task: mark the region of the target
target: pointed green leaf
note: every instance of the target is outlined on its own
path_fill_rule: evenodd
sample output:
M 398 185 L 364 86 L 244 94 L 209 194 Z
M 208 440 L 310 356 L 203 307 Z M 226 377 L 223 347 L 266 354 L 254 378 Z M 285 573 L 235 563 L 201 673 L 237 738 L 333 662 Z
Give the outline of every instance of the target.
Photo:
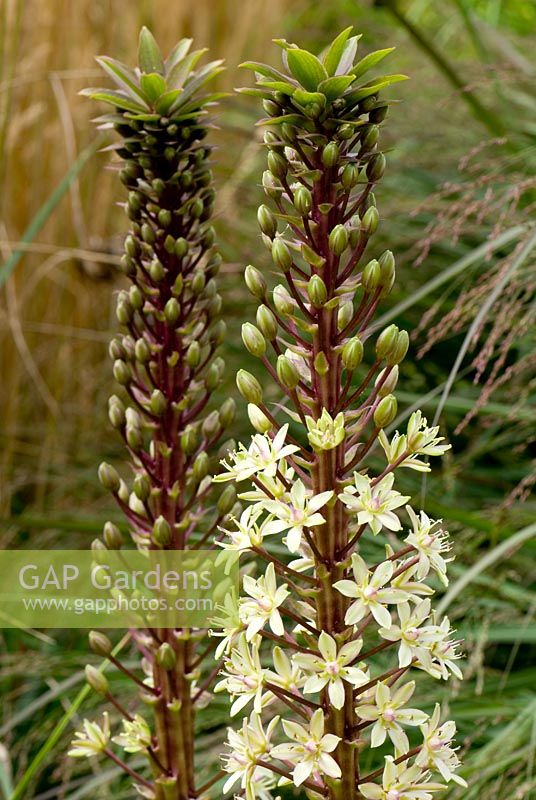
M 326 99 L 325 95 L 319 92 L 308 92 L 300 89 L 296 89 L 293 95 L 293 100 L 301 106 L 306 106 L 315 103 L 322 107 L 325 105 Z
M 335 76 L 345 75 L 351 72 L 357 51 L 358 43 L 361 35 L 357 36 L 354 36 L 349 39 L 346 45 L 342 56 L 335 72 Z
M 288 76 L 287 76 L 282 72 L 265 64 L 258 62 L 247 61 L 240 64 L 239 67 L 251 70 L 264 77 L 273 80 L 282 80 L 286 81 Z
M 328 78 L 327 80 L 321 82 L 318 87 L 318 91 L 324 94 L 329 101 L 332 101 L 341 96 L 345 91 L 353 82 L 356 76 L 350 75 L 348 76 L 340 76 Z
M 367 55 L 356 64 L 352 71 L 356 78 L 361 76 L 381 61 L 388 55 L 396 49 L 392 47 L 372 52 Z
M 174 103 L 181 94 L 183 89 L 177 89 L 175 90 L 170 90 L 163 93 L 156 99 L 155 106 L 156 111 L 162 116 L 166 116 Z
M 194 39 L 181 39 L 178 43 L 172 50 L 165 62 L 165 68 L 166 74 L 170 72 L 178 62 L 182 60 L 188 53 Z
M 189 54 L 191 55 L 178 62 L 174 66 L 167 76 L 168 85 L 170 89 L 177 89 L 182 88 L 183 85 L 190 73 L 194 68 L 201 57 L 207 51 L 207 47 Z
M 145 73 L 151 73 L 155 72 L 161 75 L 164 75 L 164 63 L 160 49 L 153 35 L 145 25 L 141 30 L 139 39 L 138 58 L 140 70 Z
M 282 81 L 258 81 L 258 87 L 265 87 L 273 91 L 276 91 L 292 96 L 296 90 L 296 86 L 286 82 Z
M 350 26 L 341 32 L 331 44 L 327 50 L 322 60 L 327 71 L 330 76 L 334 75 L 341 59 L 349 36 L 354 26 Z
M 100 56 L 95 59 L 102 68 L 119 87 L 131 95 L 133 99 L 139 99 L 143 101 L 145 99 L 138 83 L 135 72 L 127 66 L 116 60 L 107 56 Z
M 408 79 L 408 76 L 400 74 L 394 74 L 396 75 L 383 76 L 376 81 L 372 81 L 357 89 L 350 92 L 346 95 L 346 99 L 350 102 L 358 102 L 378 92 L 384 88 L 394 83 L 403 81 Z
M 203 85 L 214 78 L 224 70 L 221 59 L 210 63 L 200 70 L 185 83 L 183 91 L 180 96 L 170 109 L 170 113 L 173 113 L 195 94 Z
M 325 68 L 318 58 L 307 51 L 296 48 L 287 50 L 288 63 L 290 71 L 306 90 L 312 92 L 316 91 L 319 83 L 329 77 Z
M 167 85 L 165 79 L 160 75 L 156 73 L 150 73 L 148 74 L 143 74 L 140 79 L 140 84 L 144 92 L 153 104 L 163 93 L 167 91 Z
M 135 102 L 124 93 L 119 91 L 95 88 L 87 88 L 79 93 L 92 99 L 109 103 L 118 108 L 135 112 L 144 112 L 148 110 L 147 104 Z

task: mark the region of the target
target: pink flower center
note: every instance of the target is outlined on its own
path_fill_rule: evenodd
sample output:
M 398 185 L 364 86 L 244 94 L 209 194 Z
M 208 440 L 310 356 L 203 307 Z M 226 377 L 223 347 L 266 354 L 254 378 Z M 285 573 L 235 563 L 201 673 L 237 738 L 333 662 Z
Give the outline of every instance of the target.
M 378 590 L 372 586 L 368 586 L 364 591 L 363 593 L 364 597 L 370 600 L 376 598 L 378 594 Z
M 438 750 L 443 746 L 443 742 L 442 741 L 439 737 L 435 736 L 429 740 L 429 747 L 433 750 Z
M 393 709 L 386 709 L 383 713 L 383 719 L 388 722 L 392 722 L 396 719 L 396 715 Z
M 415 641 L 418 639 L 419 635 L 419 630 L 416 628 L 409 628 L 406 632 L 406 638 L 411 641 Z
M 317 744 L 313 740 L 309 740 L 305 745 L 305 750 L 309 753 L 313 754 L 316 753 L 317 748 Z
M 339 675 L 340 667 L 338 663 L 339 662 L 334 661 L 332 662 L 326 662 L 325 667 L 325 671 L 329 674 L 333 676 Z
M 401 796 L 399 792 L 396 790 L 392 789 L 387 792 L 386 796 L 386 800 L 400 800 Z

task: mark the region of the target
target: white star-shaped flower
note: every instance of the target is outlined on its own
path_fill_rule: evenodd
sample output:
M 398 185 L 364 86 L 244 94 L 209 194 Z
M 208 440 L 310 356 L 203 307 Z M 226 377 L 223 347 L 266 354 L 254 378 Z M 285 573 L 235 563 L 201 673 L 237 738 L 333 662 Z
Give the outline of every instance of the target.
M 325 724 L 323 709 L 317 709 L 311 717 L 308 727 L 296 723 L 283 720 L 282 724 L 286 734 L 292 741 L 275 746 L 272 750 L 271 756 L 290 763 L 294 765 L 293 773 L 293 781 L 296 786 L 300 786 L 312 775 L 318 782 L 323 774 L 332 778 L 341 778 L 341 770 L 334 758 L 330 754 L 335 750 L 341 738 L 333 734 L 324 734 Z
M 393 561 L 384 561 L 373 572 L 369 571 L 364 561 L 357 553 L 352 556 L 353 580 L 342 580 L 335 583 L 334 587 L 344 596 L 355 599 L 346 612 L 345 621 L 346 625 L 355 625 L 370 613 L 378 623 L 386 628 L 390 627 L 392 623 L 391 616 L 386 606 L 390 604 L 397 604 L 404 603 L 408 598 L 407 593 L 387 587 L 394 570 Z
M 338 651 L 335 639 L 325 632 L 322 632 L 319 637 L 318 644 L 320 656 L 309 654 L 299 654 L 293 657 L 293 662 L 310 674 L 303 687 L 304 694 L 317 693 L 327 686 L 330 701 L 336 709 L 341 709 L 345 701 L 345 682 L 355 687 L 366 684 L 370 677 L 360 667 L 352 666 L 360 652 L 362 645 L 362 641 L 358 640 L 345 644 Z
M 394 476 L 391 472 L 375 485 L 372 485 L 373 479 L 365 475 L 354 473 L 354 485 L 348 487 L 339 495 L 339 499 L 346 505 L 350 512 L 357 513 L 357 520 L 359 525 L 368 524 L 375 535 L 384 527 L 392 531 L 398 531 L 402 527 L 398 516 L 394 513 L 395 509 L 405 504 L 410 497 L 401 495 L 398 491 L 393 490 Z

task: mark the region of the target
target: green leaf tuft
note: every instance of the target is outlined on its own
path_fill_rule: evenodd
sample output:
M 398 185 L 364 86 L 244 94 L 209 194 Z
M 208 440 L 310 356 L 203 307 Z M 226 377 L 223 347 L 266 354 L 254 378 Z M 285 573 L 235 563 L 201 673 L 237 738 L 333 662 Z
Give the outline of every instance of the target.
M 288 65 L 290 70 L 293 75 L 305 89 L 311 92 L 316 91 L 319 83 L 329 77 L 324 66 L 317 57 L 305 50 L 296 48 L 287 50 Z

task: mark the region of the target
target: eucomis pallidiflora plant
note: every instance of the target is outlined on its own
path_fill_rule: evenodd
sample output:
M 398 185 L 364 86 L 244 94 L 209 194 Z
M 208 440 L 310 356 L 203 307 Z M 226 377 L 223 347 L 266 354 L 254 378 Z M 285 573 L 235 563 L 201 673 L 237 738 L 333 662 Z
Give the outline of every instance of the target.
M 221 300 L 214 281 L 222 259 L 213 249 L 214 231 L 210 221 L 214 199 L 210 161 L 211 147 L 204 141 L 211 123 L 206 111 L 220 95 L 205 93 L 204 86 L 221 71 L 220 61 L 196 68 L 203 51 L 190 52 L 191 40 L 181 40 L 165 61 L 151 33 L 145 28 L 140 35 L 139 67 L 133 70 L 109 57 L 97 59 L 118 89 L 87 89 L 84 94 L 114 106 L 112 113 L 98 119 L 104 127 L 113 128 L 123 141 L 113 147 L 124 163 L 119 175 L 129 193 L 125 208 L 131 223 L 122 263 L 131 288 L 118 292 L 116 317 L 126 330 L 109 345 L 115 378 L 122 388 L 121 395 L 109 398 L 109 419 L 124 439 L 133 476 L 130 487 L 109 464 L 102 464 L 98 475 L 126 516 L 134 543 L 141 549 L 195 549 L 213 547 L 213 534 L 235 505 L 236 491 L 229 486 L 213 504 L 210 457 L 234 417 L 234 401 L 228 398 L 217 410 L 207 410 L 212 394 L 221 382 L 225 362 L 215 354 L 226 328 L 220 317 Z M 131 677 L 147 710 L 142 714 L 120 706 L 103 675 L 90 665 L 87 670 L 88 682 L 110 702 L 123 720 L 123 731 L 111 738 L 108 714 L 101 725 L 87 721 L 72 746 L 71 756 L 105 754 L 130 774 L 138 791 L 145 799 L 184 800 L 206 796 L 207 787 L 200 786 L 194 756 L 196 709 L 207 703 L 208 692 L 217 671 L 209 654 L 217 642 L 201 630 L 157 629 L 131 632 L 141 656 L 141 677 L 113 656 L 110 639 L 96 631 L 89 636 L 93 649 Z M 122 537 L 117 527 L 107 522 L 100 547 L 120 548 Z M 146 769 L 132 768 L 109 742 L 129 753 L 146 755 Z
M 234 481 L 247 505 L 222 544 L 227 550 L 252 554 L 266 565 L 263 575 L 244 577 L 238 628 L 230 623 L 219 649 L 228 655 L 218 688 L 231 694 L 233 716 L 248 710 L 239 727 L 230 730 L 224 769 L 229 774 L 226 787 L 249 799 L 272 797 L 278 783 L 292 782 L 313 799 L 428 800 L 449 781 L 464 782 L 454 774 L 460 762 L 453 747 L 454 722 L 441 722 L 439 705 L 430 716 L 411 705 L 414 670 L 422 670 L 435 678 L 461 677 L 448 620 L 437 620 L 431 605 L 433 590 L 425 581 L 434 572 L 445 583 L 449 535 L 423 512 L 414 512 L 395 486 L 395 475 L 400 469 L 428 470 L 428 456 L 441 456 L 449 447 L 418 411 L 411 415 L 406 431 L 389 436 L 384 429 L 395 420 L 398 367 L 408 349 L 408 334 L 393 325 L 373 336 L 375 310 L 394 285 L 395 264 L 392 252 L 374 253 L 372 238 L 380 222 L 373 189 L 384 173 L 385 157 L 379 148 L 380 128 L 389 104 L 378 93 L 405 76 L 389 75 L 364 82 L 363 75 L 391 52 L 388 48 L 356 60 L 358 39 L 348 28 L 319 57 L 282 40 L 283 71 L 255 62 L 243 65 L 255 71 L 257 88 L 245 91 L 263 99 L 267 165 L 262 181 L 268 202 L 258 209 L 259 224 L 280 281 L 270 292 L 264 277 L 253 265 L 246 268 L 245 282 L 259 303 L 255 324 L 243 325 L 243 344 L 264 365 L 261 380 L 241 369 L 236 379 L 256 435 L 224 461 L 218 481 Z M 381 747 L 387 753 L 381 767 L 365 775 L 360 766 L 364 749 Z M 367 537 L 383 539 L 384 559 L 367 564 L 362 555 Z M 281 403 L 271 408 L 264 404 L 262 386 L 268 376 L 281 387 Z M 382 455 L 382 467 L 374 473 L 369 462 L 372 447 Z M 364 352 L 370 352 L 370 368 L 361 368 Z M 275 711 L 284 707 L 282 722 Z

